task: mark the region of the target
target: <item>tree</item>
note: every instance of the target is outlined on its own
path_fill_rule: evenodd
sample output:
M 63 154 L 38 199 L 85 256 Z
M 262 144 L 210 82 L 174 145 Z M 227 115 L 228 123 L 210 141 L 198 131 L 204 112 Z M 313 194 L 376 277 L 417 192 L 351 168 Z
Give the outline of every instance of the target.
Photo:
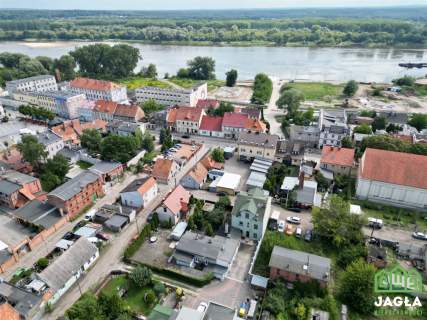
M 100 132 L 96 129 L 84 129 L 81 138 L 81 144 L 84 148 L 88 149 L 89 152 L 93 154 L 99 153 L 102 140 L 102 137 Z
M 341 146 L 344 148 L 351 148 L 353 147 L 352 140 L 350 137 L 347 136 L 345 137 L 341 140 Z
M 41 161 L 42 161 L 47 157 L 47 153 L 44 146 L 40 144 L 35 136 L 29 135 L 23 135 L 20 143 L 18 143 L 17 148 L 22 155 L 23 159 L 31 164 L 34 168 L 38 168 Z
M 391 133 L 395 134 L 401 131 L 402 131 L 403 128 L 400 126 L 396 124 L 392 123 L 391 123 L 386 127 L 386 131 L 387 133 Z
M 164 151 L 172 147 L 174 144 L 171 132 L 170 131 L 167 127 L 166 129 L 162 128 L 160 132 L 159 139 L 160 144 L 162 144 L 162 146 L 161 150 Z
M 49 57 L 45 56 L 37 56 L 35 59 L 39 61 L 41 63 L 45 70 L 50 71 L 54 70 L 53 69 L 53 59 Z
M 354 133 L 367 134 L 372 134 L 372 129 L 370 125 L 366 124 L 362 124 L 360 125 L 355 127 L 353 131 Z
M 123 163 L 125 163 L 131 159 L 136 154 L 137 148 L 137 142 L 134 136 L 121 136 L 113 134 L 108 136 L 102 140 L 100 148 L 101 157 L 105 160 L 111 160 Z
M 427 128 L 427 114 L 415 113 L 416 114 L 412 114 L 409 121 L 408 120 L 408 124 L 414 127 L 419 131 L 420 131 Z
M 399 86 L 406 86 L 411 87 L 413 86 L 415 82 L 415 78 L 410 76 L 404 76 L 404 77 L 393 80 L 394 83 Z
M 227 112 L 234 112 L 234 107 L 231 103 L 227 102 L 220 102 L 220 106 L 216 109 L 208 109 L 207 114 L 214 116 L 222 117 Z
M 84 293 L 80 299 L 69 308 L 66 312 L 66 316 L 71 320 L 81 320 L 85 319 L 104 320 L 101 314 L 101 310 L 97 300 L 96 296 L 90 293 Z
M 159 282 L 158 282 L 154 285 L 153 290 L 156 294 L 158 296 L 159 296 L 165 293 L 166 291 L 165 285 L 163 283 Z
M 313 218 L 312 217 L 314 229 L 324 239 L 329 242 L 337 248 L 341 248 L 363 242 L 363 234 L 361 230 L 364 223 L 363 219 L 356 215 L 350 214 L 350 208 L 348 203 L 338 196 L 333 195 L 330 199 L 329 206 L 322 208 L 317 208 L 312 212 Z
M 283 91 L 276 103 L 279 108 L 287 107 L 288 112 L 291 118 L 297 112 L 300 105 L 305 99 L 303 93 L 299 90 L 294 88 L 290 88 L 288 89 Z
M 216 148 L 212 151 L 211 155 L 213 160 L 217 162 L 221 162 L 221 163 L 225 162 L 224 151 L 222 148 Z
M 337 264 L 342 268 L 345 268 L 353 262 L 361 258 L 365 259 L 367 255 L 367 250 L 366 246 L 362 243 L 357 245 L 346 247 L 342 249 L 338 252 L 337 260 Z
M 231 71 L 226 72 L 226 86 L 231 87 L 235 86 L 238 77 L 238 73 L 237 70 L 233 69 L 229 70 Z
M 355 311 L 361 314 L 369 314 L 373 311 L 374 307 L 375 296 L 373 288 L 374 288 L 375 267 L 361 259 L 359 259 L 350 264 L 340 278 L 339 283 L 338 295 L 341 301 L 346 304 Z
M 144 298 L 145 302 L 149 305 L 151 305 L 155 302 L 156 298 L 156 296 L 153 290 L 149 289 L 151 290 L 149 290 L 145 293 Z
M 201 57 L 199 56 L 187 62 L 188 68 L 188 77 L 195 80 L 210 80 L 215 79 L 215 61 L 210 57 Z
M 189 70 L 186 68 L 180 68 L 177 73 L 177 78 L 182 79 L 190 78 L 189 77 Z
M 343 93 L 348 97 L 352 97 L 357 92 L 358 88 L 359 87 L 357 82 L 354 80 L 349 80 L 344 88 Z
M 48 172 L 43 172 L 40 176 L 40 180 L 42 187 L 43 190 L 47 192 L 50 192 L 62 183 L 59 177 L 51 172 L 50 172 L 46 171 Z
M 315 179 L 318 184 L 318 188 L 321 190 L 327 190 L 331 184 L 330 181 L 325 178 L 320 171 L 315 174 Z
M 46 268 L 49 264 L 49 260 L 47 258 L 43 257 L 39 259 L 38 259 L 36 263 L 36 266 L 40 269 L 42 270 Z
M 210 223 L 206 223 L 205 228 L 205 234 L 208 236 L 212 237 L 214 234 L 213 228 L 211 224 Z
M 363 139 L 360 150 L 362 154 L 366 148 L 371 148 L 391 151 L 411 153 L 422 155 L 427 155 L 427 145 L 421 143 L 417 143 L 413 144 L 414 143 L 405 142 L 397 138 L 391 136 L 383 135 L 376 135 L 378 136 L 373 136 Z
M 377 117 L 375 117 L 373 122 L 372 125 L 372 131 L 375 132 L 377 131 L 375 130 L 382 130 L 386 129 L 387 121 L 387 119 L 385 117 L 381 116 Z
M 141 143 L 141 147 L 148 152 L 150 152 L 154 151 L 155 147 L 153 139 L 153 137 L 147 132 L 143 135 Z
M 156 65 L 152 64 L 149 64 L 148 67 L 143 67 L 141 71 L 141 75 L 146 78 L 157 78 L 158 75 Z
M 53 63 L 53 67 L 54 69 L 59 71 L 60 75 L 62 81 L 68 81 L 74 79 L 76 74 L 75 70 L 77 66 L 75 59 L 70 55 L 69 54 L 61 56 L 59 59 L 55 59 Z
M 101 313 L 104 317 L 104 319 L 113 320 L 119 319 L 123 315 L 130 314 L 126 303 L 123 299 L 119 297 L 116 292 L 112 294 L 100 293 L 98 300 L 98 304 L 101 310 Z M 84 318 L 87 319 L 89 318 Z
M 141 107 L 146 115 L 148 115 L 150 114 L 164 109 L 164 106 L 158 103 L 157 102 L 157 101 L 153 99 L 149 99 L 142 103 Z
M 262 105 L 267 104 L 270 100 L 273 88 L 273 84 L 272 81 L 266 74 L 260 73 L 261 74 L 257 74 L 254 81 L 253 92 L 251 99 L 251 103 Z
M 144 266 L 140 266 L 135 267 L 129 275 L 129 278 L 135 286 L 139 288 L 143 288 L 151 284 L 152 282 L 152 270 Z

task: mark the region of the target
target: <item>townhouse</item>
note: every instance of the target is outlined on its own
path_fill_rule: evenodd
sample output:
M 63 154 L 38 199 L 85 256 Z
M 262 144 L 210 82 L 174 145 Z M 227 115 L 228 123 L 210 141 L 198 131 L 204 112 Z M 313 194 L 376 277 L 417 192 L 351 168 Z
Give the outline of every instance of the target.
M 167 184 L 172 183 L 180 169 L 180 167 L 174 160 L 170 159 L 157 159 L 154 165 L 152 175 L 159 183 L 161 183 Z
M 165 222 L 171 222 L 174 226 L 181 218 L 185 218 L 185 217 L 189 209 L 189 202 L 191 194 L 185 189 L 180 185 L 179 185 L 167 195 L 165 199 L 162 203 L 156 210 L 160 221 Z
M 47 158 L 50 159 L 52 158 L 59 152 L 63 149 L 65 145 L 64 142 L 61 137 L 56 134 L 55 133 L 50 131 L 45 131 L 47 132 L 39 133 L 37 137 L 38 142 L 44 146 L 47 153 Z
M 122 205 L 137 208 L 145 208 L 158 194 L 158 186 L 156 180 L 152 177 L 143 178 L 135 180 L 121 191 L 120 196 Z
M 320 168 L 331 172 L 335 174 L 350 175 L 352 169 L 354 165 L 354 157 L 355 153 L 354 149 L 344 148 L 329 146 L 324 146 L 322 150 L 322 154 L 320 162 Z
M 42 92 L 57 91 L 58 89 L 57 83 L 55 77 L 50 75 L 41 75 L 17 80 L 15 80 L 6 82 L 6 91 L 11 95 L 16 92 L 20 91 L 21 92 Z
M 271 160 L 275 160 L 276 152 L 279 139 L 278 135 L 272 135 L 264 133 L 251 133 L 241 132 L 238 137 L 238 143 L 237 153 L 240 160 L 252 160 L 255 158 L 262 158 Z
M 176 115 L 175 120 L 176 131 L 182 133 L 198 134 L 200 125 L 201 124 L 202 118 L 205 114 L 204 110 L 200 108 L 186 107 L 180 107 L 177 111 Z
M 85 94 L 88 100 L 96 101 L 97 100 L 102 100 L 118 102 L 120 103 L 128 101 L 127 90 L 125 86 L 121 86 L 112 82 L 108 81 L 85 78 L 78 77 L 69 83 L 69 91 L 76 94 Z
M 222 138 L 224 137 L 224 133 L 222 131 L 222 127 L 223 117 L 215 117 L 204 115 L 201 122 L 199 130 L 199 134 L 203 136 L 217 137 Z
M 89 122 L 82 122 L 76 118 L 75 120 L 71 120 L 65 121 L 61 124 L 51 128 L 52 132 L 61 137 L 65 144 L 69 146 L 76 145 L 80 145 L 80 138 L 84 130 L 89 129 L 94 129 L 98 130 L 103 133 L 106 132 L 107 122 L 100 120 L 96 120 Z
M 208 176 L 208 171 L 201 162 L 198 162 L 180 181 L 181 185 L 187 188 L 192 189 L 200 189 L 206 181 Z

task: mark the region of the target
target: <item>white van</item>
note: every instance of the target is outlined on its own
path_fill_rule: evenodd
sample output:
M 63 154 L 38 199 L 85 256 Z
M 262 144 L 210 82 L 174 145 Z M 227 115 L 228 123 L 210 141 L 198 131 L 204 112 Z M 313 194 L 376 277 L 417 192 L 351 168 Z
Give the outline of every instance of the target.
M 383 221 L 384 220 L 380 219 L 369 217 L 368 220 L 368 225 L 373 228 L 376 229 L 381 229 L 383 226 Z
M 88 221 L 92 221 L 92 220 L 94 217 L 97 211 L 96 209 L 90 209 L 85 215 L 84 220 Z

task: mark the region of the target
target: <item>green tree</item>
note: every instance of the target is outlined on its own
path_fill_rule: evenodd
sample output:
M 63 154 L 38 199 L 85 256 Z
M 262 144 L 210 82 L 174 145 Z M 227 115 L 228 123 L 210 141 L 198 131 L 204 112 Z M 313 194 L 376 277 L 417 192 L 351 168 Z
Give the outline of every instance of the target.
M 43 173 L 48 172 L 52 173 L 57 176 L 60 180 L 62 182 L 64 181 L 65 177 L 69 171 L 70 167 L 69 160 L 62 155 L 61 154 L 57 154 L 52 158 L 47 160 L 43 166 L 42 171 Z
M 156 294 L 158 296 L 159 296 L 165 293 L 166 292 L 166 288 L 164 284 L 160 282 L 158 282 L 154 285 L 153 290 Z
M 341 140 L 341 146 L 344 148 L 351 148 L 353 147 L 352 140 L 350 137 L 347 136 L 345 137 Z
M 389 133 L 393 133 L 395 134 L 401 131 L 402 131 L 403 128 L 400 126 L 396 124 L 392 123 L 390 123 L 386 128 L 386 132 Z
M 35 59 L 39 61 L 41 63 L 45 70 L 50 71 L 54 70 L 53 69 L 53 59 L 49 57 L 45 56 L 37 56 Z
M 353 131 L 354 133 L 367 134 L 372 134 L 372 129 L 370 125 L 366 124 L 362 124 L 360 125 L 355 127 Z
M 205 234 L 208 236 L 212 237 L 214 234 L 213 228 L 211 224 L 210 223 L 206 223 L 205 228 Z
M 279 108 L 287 107 L 288 113 L 289 113 L 291 117 L 298 111 L 300 105 L 304 100 L 305 99 L 303 93 L 297 89 L 293 88 L 289 88 L 289 89 L 282 91 L 282 92 L 279 98 L 276 103 Z
M 72 56 L 68 54 L 62 56 L 58 59 L 55 59 L 53 63 L 53 69 L 58 70 L 62 81 L 67 81 L 71 80 L 75 78 L 76 74 L 75 70 L 77 66 L 76 62 Z
M 136 154 L 137 148 L 137 142 L 134 136 L 130 136 L 109 135 L 101 141 L 100 151 L 102 159 L 111 161 L 111 160 L 123 163 L 125 163 L 131 159 Z
M 416 114 L 412 114 L 408 122 L 408 124 L 414 127 L 419 131 L 420 131 L 427 128 L 427 114 L 415 113 Z
M 415 82 L 415 78 L 410 76 L 404 76 L 404 77 L 393 80 L 394 83 L 399 86 L 406 86 L 411 87 L 413 86 Z
M 96 296 L 90 293 L 84 293 L 82 297 L 69 308 L 65 313 L 69 320 L 75 320 L 92 319 L 97 320 L 106 320 L 102 316 L 100 307 L 97 300 Z
M 346 97 L 350 97 L 354 96 L 357 91 L 359 87 L 358 83 L 354 80 L 349 80 L 343 90 L 344 95 L 348 96 Z
M 188 75 L 191 79 L 198 80 L 210 80 L 215 79 L 215 61 L 210 57 L 201 57 L 199 56 L 187 62 L 188 68 Z
M 164 106 L 158 103 L 157 102 L 157 101 L 153 99 L 149 99 L 142 103 L 141 107 L 146 115 L 150 115 L 150 114 L 164 109 Z
M 361 259 L 365 259 L 367 255 L 367 251 L 366 247 L 363 243 L 357 245 L 351 246 L 341 249 L 338 253 L 337 259 L 337 263 L 341 268 L 345 268 L 349 265 L 356 260 Z
M 141 70 L 141 75 L 146 78 L 151 78 L 156 79 L 158 75 L 157 70 L 157 69 L 156 65 L 152 64 L 150 64 L 146 67 L 143 67 Z
M 81 144 L 84 148 L 88 149 L 89 152 L 93 154 L 101 152 L 100 151 L 100 145 L 101 147 L 102 138 L 101 133 L 96 129 L 85 129 L 80 139 L 81 140 Z
M 129 312 L 126 303 L 123 299 L 119 297 L 117 293 L 110 294 L 100 293 L 98 300 L 98 304 L 101 310 L 101 313 L 104 315 L 105 319 L 111 320 L 115 320 L 119 318 L 123 314 L 128 314 Z
M 177 78 L 182 79 L 190 78 L 189 77 L 189 70 L 186 68 L 180 68 L 177 73 Z
M 363 219 L 356 215 L 350 214 L 350 210 L 349 203 L 338 196 L 333 195 L 330 199 L 329 206 L 322 208 L 317 208 L 313 209 L 312 216 L 313 226 L 316 231 L 324 240 L 329 242 L 337 248 L 341 248 L 363 242 L 363 234 L 361 230 L 364 223 Z
M 374 266 L 360 259 L 350 264 L 342 275 L 339 280 L 339 285 L 338 294 L 341 301 L 349 306 L 353 310 L 361 314 L 371 314 L 374 308 L 375 295 L 373 290 L 374 286 L 374 279 L 376 270 Z
M 59 177 L 51 172 L 45 171 L 47 172 L 43 172 L 40 176 L 40 180 L 42 187 L 44 191 L 49 192 L 51 191 L 61 184 L 62 182 Z
M 38 259 L 36 263 L 36 266 L 40 269 L 42 270 L 46 268 L 49 264 L 49 260 L 47 258 L 43 257 L 39 259 Z
M 152 273 L 151 269 L 147 268 L 148 267 L 137 265 L 139 266 L 135 267 L 129 275 L 129 278 L 135 286 L 139 288 L 143 288 L 151 284 L 152 282 Z
M 174 143 L 171 132 L 170 131 L 167 127 L 167 129 L 162 128 L 164 129 L 161 129 L 159 137 L 160 144 L 162 144 L 161 152 L 162 151 L 164 151 L 172 147 L 173 147 Z
M 377 131 L 375 130 L 382 130 L 386 129 L 387 123 L 387 119 L 385 117 L 381 116 L 375 118 L 372 124 L 372 131 L 375 132 Z
M 155 302 L 156 298 L 156 296 L 153 290 L 149 289 L 151 290 L 149 290 L 145 293 L 144 298 L 145 302 L 149 305 L 151 305 Z
M 18 143 L 17 148 L 22 155 L 23 159 L 31 164 L 34 168 L 38 169 L 41 161 L 47 158 L 47 153 L 44 146 L 40 144 L 35 136 L 29 135 L 23 135 L 20 143 Z
M 315 174 L 315 179 L 318 184 L 318 188 L 321 190 L 327 190 L 329 187 L 331 183 L 331 182 L 324 177 L 320 171 Z
M 253 92 L 251 99 L 251 102 L 255 104 L 263 105 L 267 104 L 270 100 L 273 88 L 273 84 L 272 81 L 266 74 L 260 73 L 261 74 L 257 74 L 254 81 Z
M 224 154 L 224 150 L 221 148 L 215 148 L 211 153 L 212 158 L 214 161 L 224 163 L 225 159 Z
M 221 102 L 219 107 L 216 109 L 208 109 L 207 113 L 210 115 L 221 117 L 227 112 L 234 112 L 234 107 L 231 103 L 227 102 Z
M 141 147 L 149 153 L 150 152 L 154 151 L 155 147 L 153 139 L 153 137 L 147 132 L 143 135 L 141 143 Z
M 229 70 L 231 71 L 226 72 L 226 86 L 230 87 L 234 87 L 236 83 L 238 77 L 238 73 L 237 70 L 233 69 Z

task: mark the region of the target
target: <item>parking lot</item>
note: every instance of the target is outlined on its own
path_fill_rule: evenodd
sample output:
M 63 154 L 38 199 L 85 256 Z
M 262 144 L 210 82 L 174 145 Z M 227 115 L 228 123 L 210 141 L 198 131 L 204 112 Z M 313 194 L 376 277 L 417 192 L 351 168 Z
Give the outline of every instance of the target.
M 3 150 L 7 148 L 6 145 L 9 146 L 20 142 L 21 137 L 20 132 L 21 129 L 27 129 L 37 134 L 38 133 L 46 131 L 47 129 L 46 127 L 21 121 L 15 119 L 11 119 L 5 123 L 1 123 L 0 128 L 0 150 Z
M 5 213 L 0 210 L 0 240 L 6 244 L 12 249 L 21 243 L 30 236 L 35 234 L 30 231 L 30 229 L 17 222 L 12 218 Z
M 250 169 L 249 171 L 250 165 L 248 164 L 237 160 L 237 155 L 234 155 L 233 157 L 225 161 L 224 170 L 225 172 L 237 174 L 241 176 L 240 184 L 239 185 L 238 190 L 241 191 L 246 191 L 245 185 L 248 178 L 250 174 Z

